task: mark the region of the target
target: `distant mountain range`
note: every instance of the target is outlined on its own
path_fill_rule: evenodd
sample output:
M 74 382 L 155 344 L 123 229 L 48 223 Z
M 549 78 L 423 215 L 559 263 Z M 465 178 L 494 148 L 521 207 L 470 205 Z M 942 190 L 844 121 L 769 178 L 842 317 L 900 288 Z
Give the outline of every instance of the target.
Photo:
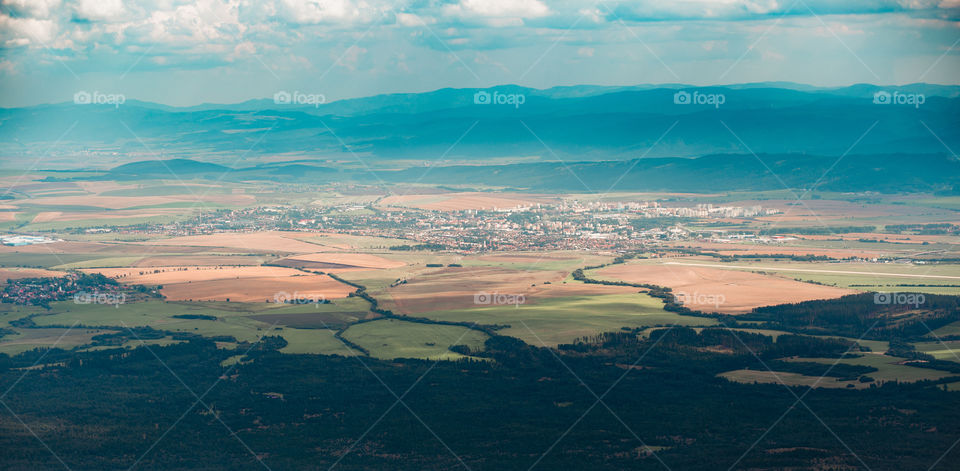
M 945 154 L 891 154 L 830 157 L 795 154 L 781 155 L 726 154 L 692 158 L 653 158 L 619 161 L 579 162 L 548 162 L 499 165 L 458 165 L 431 167 L 413 167 L 400 170 L 337 168 L 303 164 L 279 164 L 234 168 L 186 159 L 135 162 L 111 169 L 103 176 L 83 176 L 75 179 L 99 179 L 105 177 L 116 180 L 167 179 L 209 179 L 219 181 L 271 181 L 289 183 L 312 183 L 359 182 L 374 185 L 389 183 L 427 183 L 445 185 L 506 187 L 520 190 L 601 193 L 616 191 L 661 191 L 696 192 L 781 190 L 787 188 L 801 192 L 807 190 L 843 192 L 878 192 L 882 193 L 921 192 L 960 195 L 960 160 Z
M 483 89 L 443 89 L 426 93 L 385 95 L 338 101 L 316 106 L 277 104 L 272 100 L 254 100 L 232 105 L 203 105 L 179 108 L 128 99 L 120 106 L 59 104 L 0 110 L 0 150 L 7 156 L 34 156 L 56 143 L 52 151 L 61 155 L 73 153 L 116 153 L 120 159 L 190 158 L 220 164 L 249 167 L 284 160 L 339 169 L 346 165 L 401 169 L 426 162 L 444 165 L 462 163 L 627 161 L 639 158 L 698 157 L 717 154 L 805 154 L 826 156 L 888 154 L 910 155 L 951 153 L 947 148 L 960 149 L 960 87 L 919 84 L 896 87 L 861 85 L 839 88 L 821 88 L 785 83 L 766 83 L 708 87 L 669 85 L 619 87 L 577 86 L 539 90 L 508 85 Z M 721 105 L 675 104 L 675 93 L 724 96 Z M 874 104 L 874 93 L 887 92 L 894 98 L 923 93 L 923 104 Z M 475 104 L 475 94 L 495 96 L 523 95 L 523 104 Z M 108 164 L 87 158 L 86 165 L 94 168 Z

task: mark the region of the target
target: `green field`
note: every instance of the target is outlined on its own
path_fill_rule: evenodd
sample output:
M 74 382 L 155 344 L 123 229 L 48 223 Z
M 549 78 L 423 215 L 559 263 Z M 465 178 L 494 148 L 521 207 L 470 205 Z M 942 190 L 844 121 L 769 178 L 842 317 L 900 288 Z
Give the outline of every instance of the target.
M 852 387 L 862 389 L 870 385 L 856 381 L 841 381 L 836 378 L 828 377 L 823 378 L 787 372 L 773 372 L 766 370 L 756 370 L 742 369 L 722 373 L 716 376 L 722 377 L 734 382 L 749 384 L 755 383 L 766 384 L 783 384 L 789 386 L 805 386 L 823 388 L 845 388 Z
M 144 185 L 138 188 L 120 189 L 101 192 L 98 196 L 126 196 L 130 197 L 141 196 L 160 196 L 183 195 L 231 194 L 233 188 L 226 185 L 215 187 L 207 185 L 194 185 L 178 184 L 176 185 Z
M 913 344 L 918 351 L 932 355 L 937 359 L 960 362 L 960 341 L 935 341 L 931 342 L 918 342 Z
M 64 264 L 55 266 L 50 268 L 57 270 L 66 270 L 88 268 L 124 267 L 132 266 L 144 257 L 142 256 L 119 256 L 117 257 L 111 257 L 99 258 Z
M 489 324 L 511 325 L 497 333 L 519 338 L 530 344 L 554 346 L 560 343 L 569 343 L 581 337 L 594 335 L 602 332 L 619 330 L 623 327 L 645 327 L 663 325 L 708 326 L 717 324 L 714 319 L 683 316 L 663 310 L 661 300 L 637 293 L 552 298 L 529 304 L 485 307 L 457 310 L 428 312 L 422 315 L 431 319 Z
M 80 263 L 89 260 L 104 258 L 103 254 L 93 254 L 65 253 L 61 254 L 45 252 L 41 253 L 23 253 L 13 252 L 0 254 L 0 266 L 5 267 L 30 267 L 49 268 L 56 266 L 73 263 Z
M 99 329 L 63 328 L 54 328 L 50 329 L 23 329 L 12 335 L 8 335 L 0 338 L 0 353 L 14 355 L 37 348 L 46 348 L 56 345 L 57 348 L 61 348 L 66 350 L 88 344 L 93 336 L 113 332 Z
M 846 388 L 851 387 L 860 389 L 868 387 L 872 384 L 881 384 L 888 381 L 907 382 L 913 382 L 927 380 L 935 380 L 958 375 L 943 371 L 897 364 L 905 359 L 876 354 L 867 354 L 860 357 L 841 359 L 839 363 L 874 367 L 878 370 L 865 375 L 875 379 L 875 383 L 861 383 L 856 380 L 841 381 L 836 378 L 828 377 L 823 378 L 787 372 L 773 372 L 765 370 L 737 370 L 725 372 L 717 375 L 736 382 L 748 383 L 785 384 L 789 386 L 812 386 L 828 388 Z M 790 358 L 785 361 L 822 363 L 831 365 L 839 361 L 833 358 Z
M 193 333 L 203 336 L 232 336 L 241 341 L 255 341 L 263 335 L 281 335 L 290 343 L 284 351 L 291 353 L 340 353 L 343 348 L 341 343 L 333 338 L 331 330 L 288 328 L 289 324 L 336 328 L 355 321 L 368 314 L 366 302 L 358 298 L 345 298 L 330 304 L 314 305 L 282 305 L 262 303 L 184 302 L 168 302 L 153 300 L 147 302 L 123 304 L 115 307 L 91 304 L 78 304 L 68 301 L 52 303 L 49 312 L 41 308 L 4 305 L 0 312 L 0 327 L 11 328 L 10 322 L 31 315 L 34 323 L 41 327 L 64 327 L 77 326 L 74 330 L 78 332 L 91 328 L 112 328 L 122 330 L 126 327 L 151 327 L 158 330 Z M 37 329 L 13 328 L 18 334 L 0 338 L 0 350 L 28 350 L 35 347 L 51 345 L 57 340 L 46 335 L 56 330 L 51 328 Z M 215 315 L 216 320 L 174 318 L 173 315 Z M 61 345 L 72 347 L 89 343 L 89 338 L 84 341 L 78 336 L 71 344 L 61 340 Z M 29 349 L 13 345 L 25 345 L 24 339 L 32 339 Z M 69 339 L 79 334 L 71 331 Z
M 960 210 L 960 196 L 944 196 L 940 197 L 916 200 L 912 202 L 914 204 L 931 207 L 955 210 Z
M 132 217 L 113 218 L 106 220 L 97 218 L 33 223 L 29 223 L 21 228 L 22 231 L 52 231 L 68 229 L 86 228 L 112 226 L 120 226 L 146 224 L 165 224 L 174 222 L 185 219 L 190 215 L 186 214 L 181 216 L 166 216 Z M 147 209 L 145 208 L 127 208 L 130 209 Z M 188 203 L 183 206 L 189 207 Z M 170 207 L 166 205 L 159 207 Z
M 306 329 L 284 328 L 271 335 L 279 335 L 287 341 L 288 345 L 281 349 L 280 352 L 291 354 L 319 354 L 349 356 L 362 355 L 362 353 L 349 348 L 342 342 L 334 336 L 334 331 L 326 329 Z
M 331 304 L 313 305 L 289 305 L 211 302 L 166 302 L 157 300 L 111 306 L 77 304 L 67 301 L 52 303 L 50 311 L 41 308 L 4 305 L 0 311 L 0 326 L 14 330 L 14 334 L 0 338 L 0 353 L 16 354 L 39 347 L 56 346 L 67 349 L 88 345 L 94 335 L 147 326 L 163 331 L 192 333 L 207 337 L 231 336 L 240 341 L 254 341 L 265 335 L 282 336 L 288 343 L 280 352 L 294 354 L 316 354 L 359 355 L 334 336 L 335 329 L 354 322 L 370 314 L 363 298 L 345 298 Z M 480 350 L 488 336 L 481 332 L 458 326 L 425 324 L 386 319 L 353 325 L 344 332 L 345 338 L 368 349 L 373 356 L 386 359 L 401 358 L 458 359 L 464 356 L 447 350 L 451 345 L 462 344 Z M 11 327 L 9 323 L 32 315 L 37 328 Z M 175 318 L 175 315 L 215 315 L 216 320 Z M 146 341 L 152 346 L 173 343 L 171 338 Z M 139 346 L 140 341 L 130 340 L 119 347 L 132 348 Z M 294 328 L 288 324 L 308 325 L 312 328 Z M 118 347 L 91 347 L 97 349 Z
M 466 358 L 462 355 L 449 351 L 449 347 L 455 345 L 467 345 L 473 350 L 481 350 L 488 336 L 479 331 L 459 326 L 416 323 L 392 319 L 385 319 L 353 325 L 343 332 L 343 337 L 367 349 L 373 357 L 383 359 L 406 358 L 415 358 L 451 360 Z
M 898 364 L 905 359 L 885 355 L 873 354 L 867 354 L 856 358 L 844 358 L 839 362 L 844 364 L 870 366 L 878 369 L 878 371 L 866 374 L 879 382 L 893 381 L 906 382 L 912 382 L 926 380 L 935 380 L 952 376 L 960 376 L 955 374 L 943 371 Z M 833 364 L 838 359 L 828 358 L 792 358 L 787 361 L 810 362 Z
M 960 335 L 960 320 L 934 330 L 931 334 L 928 334 L 927 337 L 934 338 L 949 336 L 954 335 Z

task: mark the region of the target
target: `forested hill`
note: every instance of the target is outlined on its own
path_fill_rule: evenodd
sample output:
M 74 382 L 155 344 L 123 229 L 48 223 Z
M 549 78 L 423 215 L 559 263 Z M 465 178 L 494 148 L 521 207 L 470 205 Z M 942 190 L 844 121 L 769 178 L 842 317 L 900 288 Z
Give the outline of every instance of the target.
M 317 183 L 351 181 L 370 184 L 415 182 L 451 185 L 484 185 L 543 191 L 555 190 L 602 193 L 611 190 L 703 192 L 742 190 L 781 190 L 785 188 L 848 192 L 937 192 L 943 194 L 957 194 L 960 189 L 960 161 L 946 154 L 903 154 L 820 156 L 798 154 L 778 155 L 709 155 L 701 158 L 657 158 L 621 161 L 581 162 L 550 162 L 498 165 L 460 165 L 421 167 L 398 170 L 377 170 L 356 167 L 337 169 L 317 164 L 283 164 L 241 168 L 231 168 L 188 160 L 149 161 L 127 164 L 109 171 L 106 176 L 116 180 L 147 178 L 196 177 L 233 181 L 252 180 Z
M 137 101 L 130 97 L 120 105 L 58 104 L 0 110 L 0 149 L 11 155 L 31 152 L 36 145 L 57 143 L 57 152 L 84 151 L 161 154 L 169 158 L 190 158 L 205 154 L 222 165 L 241 158 L 244 167 L 264 163 L 264 157 L 279 154 L 354 161 L 353 152 L 372 162 L 402 159 L 455 162 L 459 160 L 524 159 L 579 161 L 624 160 L 643 157 L 694 157 L 718 153 L 785 154 L 803 152 L 820 155 L 896 153 L 941 153 L 960 148 L 960 129 L 955 124 L 960 112 L 960 88 L 920 84 L 897 87 L 865 85 L 829 89 L 782 84 L 753 84 L 710 87 L 675 85 L 628 87 L 579 86 L 539 90 L 509 85 L 483 89 L 444 89 L 423 93 L 397 94 L 336 101 L 314 106 L 276 103 L 272 100 L 255 100 L 233 105 L 206 105 L 178 108 Z M 921 104 L 897 103 L 896 98 L 924 96 Z M 722 96 L 722 103 L 698 103 L 697 97 Z M 890 102 L 874 103 L 877 93 L 890 94 Z M 497 104 L 495 97 L 521 97 L 511 103 Z M 489 94 L 491 101 L 474 102 L 477 94 Z M 99 159 L 87 159 L 86 164 L 112 166 Z M 677 103 L 677 93 L 689 94 L 690 100 Z

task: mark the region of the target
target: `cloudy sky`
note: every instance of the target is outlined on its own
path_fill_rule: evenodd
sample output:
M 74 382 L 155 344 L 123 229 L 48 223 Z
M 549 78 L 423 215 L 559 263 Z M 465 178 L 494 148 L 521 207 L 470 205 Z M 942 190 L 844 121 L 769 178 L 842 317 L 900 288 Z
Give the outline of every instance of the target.
M 637 0 L 631 1 L 507 0 L 0 0 L 0 107 L 69 101 L 76 90 L 122 93 L 127 97 L 175 105 L 234 102 L 272 96 L 278 89 L 324 94 L 328 100 L 393 92 L 425 91 L 445 87 L 471 88 L 510 83 L 542 88 L 558 85 L 680 83 L 701 85 L 769 81 L 787 81 L 830 86 L 865 82 L 887 84 L 922 82 L 960 84 L 960 0 Z

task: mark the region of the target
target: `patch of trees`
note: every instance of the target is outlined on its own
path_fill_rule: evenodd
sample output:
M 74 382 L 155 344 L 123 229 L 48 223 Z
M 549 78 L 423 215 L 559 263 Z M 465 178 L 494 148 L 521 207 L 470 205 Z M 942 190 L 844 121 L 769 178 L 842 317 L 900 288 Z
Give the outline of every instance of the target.
M 905 233 L 914 233 L 920 235 L 944 235 L 960 233 L 960 225 L 948 223 L 930 223 L 928 224 L 908 224 L 886 225 L 884 230 L 887 232 L 900 234 Z
M 924 384 L 887 384 L 860 391 L 822 389 L 803 398 L 817 418 L 799 408 L 768 434 L 760 437 L 797 400 L 784 386 L 739 384 L 715 377 L 723 369 L 761 367 L 751 353 L 713 352 L 700 347 L 740 343 L 720 329 L 672 328 L 643 339 L 626 330 L 598 336 L 582 350 L 536 348 L 511 337 L 493 336 L 484 345 L 489 361 L 361 360 L 337 356 L 279 354 L 284 339 L 274 336 L 229 351 L 204 338 L 162 347 L 87 352 L 33 351 L 13 357 L 0 354 L 0 384 L 19 383 L 4 399 L 73 470 L 127 468 L 143 454 L 142 467 L 160 469 L 260 469 L 259 458 L 272 469 L 330 468 L 337 460 L 344 469 L 448 469 L 465 463 L 472 469 L 527 469 L 563 435 L 564 439 L 537 464 L 545 469 L 664 469 L 659 460 L 644 452 L 634 432 L 649 446 L 664 447 L 656 456 L 673 469 L 710 470 L 739 463 L 748 469 L 823 468 L 824 462 L 839 470 L 860 466 L 856 458 L 822 426 L 821 419 L 840 437 L 870 437 L 850 444 L 872 469 L 925 469 L 960 437 L 960 410 L 955 394 Z M 0 436 L 0 468 L 13 471 L 51 467 L 60 464 L 31 433 L 14 421 Z M 764 356 L 803 350 L 802 343 L 814 340 L 743 334 L 743 341 Z M 589 411 L 597 404 L 592 389 L 617 415 Z M 220 367 L 222 361 L 245 353 L 243 363 Z M 44 368 L 29 371 L 15 370 L 35 363 L 43 355 Z M 202 404 L 170 372 L 203 398 Z M 145 445 L 165 436 L 147 455 Z M 39 425 L 56 423 L 56 430 Z M 795 369 L 820 367 L 800 364 Z
M 208 320 L 214 321 L 218 319 L 216 316 L 200 314 L 179 314 L 177 315 L 172 315 L 171 317 L 181 319 Z
M 918 306 L 901 304 L 877 304 L 874 292 L 843 296 L 836 299 L 807 301 L 798 303 L 755 308 L 750 314 L 737 318 L 741 320 L 758 320 L 763 322 L 762 327 L 796 332 L 818 334 L 832 334 L 851 337 L 882 340 L 917 339 L 942 326 L 960 320 L 960 296 L 925 294 L 923 303 Z
M 405 245 L 399 245 L 387 247 L 390 251 L 440 251 L 448 249 L 445 245 L 433 243 L 423 243 L 425 244 Z

